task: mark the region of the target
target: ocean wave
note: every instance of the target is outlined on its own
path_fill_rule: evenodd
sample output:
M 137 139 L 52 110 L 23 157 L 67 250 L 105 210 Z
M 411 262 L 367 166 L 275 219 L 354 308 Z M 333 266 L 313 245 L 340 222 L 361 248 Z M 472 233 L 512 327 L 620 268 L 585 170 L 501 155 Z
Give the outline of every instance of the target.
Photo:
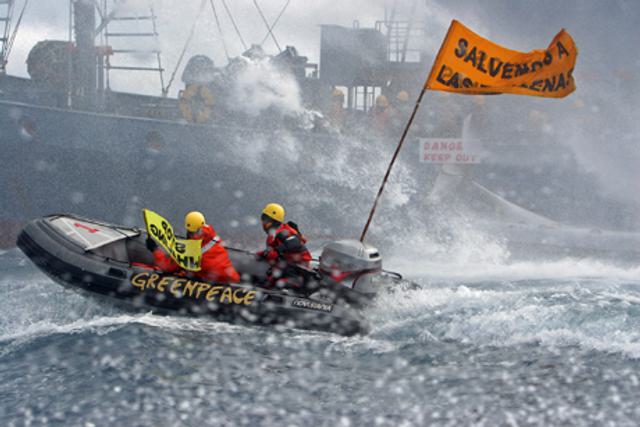
M 540 262 L 521 261 L 517 262 L 473 262 L 469 261 L 461 262 L 433 261 L 428 259 L 408 256 L 404 258 L 397 257 L 392 259 L 388 264 L 395 270 L 402 271 L 405 277 L 436 280 L 448 282 L 464 280 L 476 282 L 481 281 L 518 280 L 535 279 L 558 280 L 593 278 L 603 279 L 615 281 L 636 281 L 640 276 L 640 265 L 624 266 L 607 261 L 597 259 L 581 258 L 565 258 L 552 261 Z
M 476 286 L 470 284 L 435 287 L 426 286 L 421 289 L 381 297 L 369 313 L 374 328 L 372 336 L 392 341 L 425 342 L 453 341 L 474 346 L 512 347 L 525 344 L 533 344 L 553 348 L 568 346 L 577 346 L 586 351 L 618 353 L 633 358 L 640 358 L 640 282 L 612 284 L 609 280 L 554 280 L 493 283 L 488 289 L 484 283 Z

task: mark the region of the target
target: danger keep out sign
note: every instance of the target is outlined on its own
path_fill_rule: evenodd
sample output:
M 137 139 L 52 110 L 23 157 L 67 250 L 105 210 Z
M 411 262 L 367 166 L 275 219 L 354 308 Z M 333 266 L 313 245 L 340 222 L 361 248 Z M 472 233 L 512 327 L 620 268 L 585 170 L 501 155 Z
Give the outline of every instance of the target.
M 423 163 L 446 164 L 475 164 L 480 163 L 480 156 L 476 153 L 472 153 L 465 151 L 465 147 L 462 139 L 448 138 L 422 138 L 419 140 L 420 150 L 420 161 Z

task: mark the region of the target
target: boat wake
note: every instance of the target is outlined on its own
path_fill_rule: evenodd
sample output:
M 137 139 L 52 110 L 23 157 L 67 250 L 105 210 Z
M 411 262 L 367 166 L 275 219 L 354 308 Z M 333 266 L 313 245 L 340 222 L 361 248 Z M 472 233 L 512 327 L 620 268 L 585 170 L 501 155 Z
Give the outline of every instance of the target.
M 546 263 L 481 264 L 447 265 L 396 259 L 391 263 L 420 286 L 416 289 L 401 291 L 380 297 L 367 313 L 373 329 L 369 336 L 352 338 L 337 337 L 330 334 L 295 331 L 286 335 L 300 341 L 322 341 L 343 351 L 392 352 L 407 345 L 431 345 L 450 342 L 483 348 L 531 345 L 544 347 L 552 351 L 569 346 L 582 350 L 621 354 L 640 359 L 640 267 L 627 269 L 595 260 L 562 260 Z M 0 281 L 5 294 L 1 307 L 4 314 L 0 323 L 0 357 L 36 340 L 60 334 L 106 334 L 133 324 L 175 331 L 242 335 L 271 334 L 270 330 L 229 325 L 208 320 L 158 316 L 147 313 L 133 314 L 88 299 L 62 288 L 37 271 L 16 251 L 9 251 L 0 257 L 2 264 L 16 263 Z
M 426 262 L 414 263 L 404 260 L 409 276 L 420 285 L 419 289 L 388 295 L 379 299 L 370 314 L 374 328 L 373 335 L 394 341 L 406 339 L 412 342 L 434 343 L 452 341 L 479 347 L 510 347 L 526 345 L 540 346 L 552 351 L 565 347 L 577 347 L 583 351 L 597 351 L 607 353 L 618 353 L 633 358 L 640 358 L 640 267 L 625 268 L 599 260 L 567 259 L 544 263 L 522 262 L 507 264 L 482 264 L 446 265 Z

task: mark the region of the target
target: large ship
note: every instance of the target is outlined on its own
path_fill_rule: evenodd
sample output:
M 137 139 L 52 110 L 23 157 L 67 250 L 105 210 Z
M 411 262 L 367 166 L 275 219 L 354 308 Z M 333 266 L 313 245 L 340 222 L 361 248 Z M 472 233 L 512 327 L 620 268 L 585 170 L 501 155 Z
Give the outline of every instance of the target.
M 153 6 L 147 15 L 126 16 L 109 1 L 70 0 L 70 38 L 64 41 L 44 40 L 33 46 L 26 64 L 30 79 L 8 75 L 3 71 L 19 24 L 15 0 L 0 0 L 3 33 L 0 79 L 0 200 L 1 243 L 12 247 L 20 227 L 30 219 L 61 211 L 130 225 L 141 224 L 140 208 L 151 207 L 177 223 L 184 211 L 195 208 L 207 212 L 230 241 L 258 239 L 256 213 L 266 201 L 277 200 L 288 207 L 292 217 L 304 217 L 305 232 L 312 236 L 358 236 L 380 179 L 409 114 L 407 107 L 418 93 L 435 53 L 426 51 L 429 24 L 389 7 L 374 27 L 321 25 L 320 65 L 312 64 L 291 45 L 269 57 L 255 44 L 223 67 L 216 67 L 210 59 L 201 55 L 190 58 L 182 74 L 183 87 L 175 98 L 168 95 L 173 76 L 167 79 L 158 45 L 148 41 L 131 48 L 130 40 L 152 40 L 159 37 Z M 515 202 L 553 216 L 552 202 L 592 186 L 592 178 L 578 167 L 570 150 L 538 136 L 544 114 L 529 111 L 528 122 L 507 128 L 491 126 L 492 111 L 481 98 L 436 95 L 422 110 L 408 140 L 414 149 L 405 150 L 390 189 L 391 207 L 382 216 L 433 224 L 432 218 L 418 216 L 416 212 L 429 212 L 429 190 L 441 171 L 439 165 L 423 164 L 417 154 L 420 138 L 461 138 L 464 118 L 470 117 L 474 133 L 483 139 L 484 161 L 471 167 L 478 182 L 517 198 Z M 246 112 L 232 104 L 230 92 L 247 67 L 265 67 L 295 85 L 300 108 L 288 111 L 268 103 Z M 158 97 L 113 91 L 109 84 L 111 72 L 155 72 L 162 88 Z M 382 98 L 396 111 L 383 128 L 375 126 L 373 114 Z M 580 200 L 562 205 L 563 213 L 584 211 Z M 122 65 L 118 58 L 148 58 L 144 65 Z M 544 156 L 565 159 L 561 166 L 545 161 Z M 409 12 L 420 2 L 414 1 Z
M 52 212 L 72 210 L 83 215 L 99 215 L 111 221 L 139 222 L 139 207 L 154 206 L 175 220 L 187 206 L 195 206 L 237 230 L 256 223 L 249 219 L 264 200 L 275 198 L 301 211 L 328 202 L 338 186 L 357 194 L 342 197 L 351 200 L 354 214 L 365 210 L 356 202 L 362 186 L 370 190 L 374 184 L 367 179 L 368 157 L 382 166 L 386 139 L 353 132 L 342 134 L 319 114 L 331 101 L 332 90 L 343 86 L 345 110 L 353 117 L 363 120 L 379 94 L 401 90 L 384 84 L 398 71 L 389 69 L 389 55 L 398 55 L 401 22 L 388 23 L 394 35 L 383 35 L 381 22 L 374 29 L 322 26 L 321 60 L 326 65 L 321 73 L 290 45 L 277 55 L 269 58 L 255 45 L 220 69 L 204 56 L 192 57 L 183 74 L 184 88 L 176 98 L 169 97 L 159 53 L 156 49 L 140 50 L 113 47 L 124 38 L 158 37 L 153 9 L 148 16 L 121 16 L 110 10 L 110 2 L 71 1 L 70 10 L 74 37 L 67 41 L 42 41 L 32 48 L 27 62 L 30 79 L 2 74 L 0 80 L 0 141 L 2 148 L 2 203 L 3 241 L 12 244 L 18 228 L 28 219 Z M 308 116 L 286 115 L 267 105 L 261 112 L 251 115 L 226 107 L 224 86 L 244 67 L 265 63 L 298 85 Z M 159 73 L 163 95 L 155 97 L 111 91 L 108 76 L 115 71 L 143 71 Z M 350 232 L 332 211 L 308 226 L 316 232 Z M 158 66 L 115 66 L 116 57 L 133 53 L 158 57 Z M 122 25 L 132 21 L 150 21 L 152 32 L 126 32 Z M 6 28 L 3 47 L 10 43 L 13 0 L 7 0 Z M 402 75 L 411 76 L 424 64 L 413 62 L 401 67 Z M 335 175 L 343 166 L 352 167 L 354 172 Z M 331 222 L 333 229 L 327 230 L 326 222 Z M 370 193 L 360 199 L 370 201 Z

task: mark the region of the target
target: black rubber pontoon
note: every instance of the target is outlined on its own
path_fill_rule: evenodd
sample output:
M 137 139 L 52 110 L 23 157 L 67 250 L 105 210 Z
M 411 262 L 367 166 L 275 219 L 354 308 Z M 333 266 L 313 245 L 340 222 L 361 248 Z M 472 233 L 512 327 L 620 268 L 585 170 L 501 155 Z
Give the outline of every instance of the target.
M 153 259 L 145 244 L 146 232 L 133 228 L 123 227 L 69 215 L 53 215 L 31 221 L 21 232 L 16 244 L 40 269 L 57 282 L 69 288 L 131 308 L 159 313 L 209 317 L 229 322 L 262 325 L 283 325 L 287 327 L 327 331 L 345 335 L 366 333 L 369 327 L 356 306 L 363 295 L 348 288 L 336 287 L 328 299 L 325 288 L 323 299 L 316 299 L 305 294 L 293 294 L 283 291 L 267 290 L 255 285 L 265 279 L 268 265 L 241 251 L 228 251 L 233 263 L 246 284 L 216 284 L 195 279 L 164 274 L 153 269 Z

